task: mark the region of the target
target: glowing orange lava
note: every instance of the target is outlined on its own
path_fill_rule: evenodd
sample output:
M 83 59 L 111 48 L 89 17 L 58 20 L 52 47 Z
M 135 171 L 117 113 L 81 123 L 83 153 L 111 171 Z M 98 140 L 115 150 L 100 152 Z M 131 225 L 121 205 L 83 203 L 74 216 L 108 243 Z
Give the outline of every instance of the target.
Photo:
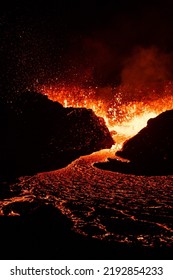
M 97 116 L 103 117 L 113 137 L 119 148 L 120 148 L 123 142 L 138 133 L 142 128 L 146 126 L 148 119 L 155 117 L 162 112 L 173 108 L 173 99 L 172 95 L 173 89 L 173 84 L 170 83 L 164 87 L 162 94 L 157 95 L 157 91 L 152 91 L 151 94 L 153 97 L 152 99 L 143 101 L 134 101 L 128 102 L 123 100 L 123 96 L 126 94 L 127 88 L 120 87 L 117 89 L 112 90 L 110 99 L 110 89 L 104 92 L 104 97 L 101 98 L 98 93 L 98 88 L 85 88 L 74 86 L 40 86 L 37 90 L 44 94 L 48 96 L 48 98 L 54 101 L 58 101 L 60 103 L 65 107 L 73 107 L 75 108 L 82 107 L 93 110 Z

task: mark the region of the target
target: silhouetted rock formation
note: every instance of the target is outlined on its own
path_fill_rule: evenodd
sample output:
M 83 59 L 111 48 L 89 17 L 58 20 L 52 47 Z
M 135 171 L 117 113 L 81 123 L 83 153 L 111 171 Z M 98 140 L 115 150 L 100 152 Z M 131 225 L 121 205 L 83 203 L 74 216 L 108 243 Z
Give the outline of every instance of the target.
M 113 171 L 119 171 L 125 173 L 132 173 L 140 175 L 160 175 L 169 174 L 173 173 L 173 110 L 169 110 L 160 114 L 160 115 L 155 118 L 149 120 L 146 127 L 142 129 L 139 133 L 124 143 L 122 150 L 117 152 L 116 155 L 129 160 L 129 163 L 119 161 L 115 159 L 105 163 L 99 163 L 95 165 L 100 168 L 107 169 Z
M 82 108 L 77 109 L 71 108 L 65 108 L 57 102 L 53 102 L 45 96 L 35 92 L 27 92 L 23 94 L 19 93 L 10 100 L 0 100 L 0 126 L 1 130 L 0 147 L 0 175 L 3 176 L 27 174 L 40 171 L 56 169 L 66 165 L 81 155 L 87 154 L 103 148 L 110 148 L 114 142 L 107 128 L 103 119 L 96 116 L 93 111 Z

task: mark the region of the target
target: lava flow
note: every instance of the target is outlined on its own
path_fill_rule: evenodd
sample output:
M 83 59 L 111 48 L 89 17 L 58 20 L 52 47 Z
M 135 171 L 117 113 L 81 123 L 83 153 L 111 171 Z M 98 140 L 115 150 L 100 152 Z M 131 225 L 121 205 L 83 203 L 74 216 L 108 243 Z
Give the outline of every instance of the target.
M 160 113 L 173 108 L 173 99 L 172 95 L 173 89 L 173 83 L 169 82 L 163 87 L 162 92 L 158 91 L 155 89 L 143 89 L 143 98 L 139 98 L 129 102 L 129 97 L 127 100 L 127 95 L 133 96 L 134 92 L 137 92 L 138 89 L 135 89 L 126 87 L 108 88 L 104 89 L 104 98 L 99 88 L 93 87 L 86 88 L 77 86 L 41 86 L 37 89 L 43 94 L 47 95 L 49 99 L 60 102 L 65 107 L 83 107 L 93 110 L 97 116 L 103 117 L 116 143 L 116 148 L 120 148 L 123 142 L 138 133 L 142 128 L 146 126 L 148 119 L 156 117 Z M 145 97 L 149 97 L 147 101 Z M 141 93 L 141 88 L 138 92 Z

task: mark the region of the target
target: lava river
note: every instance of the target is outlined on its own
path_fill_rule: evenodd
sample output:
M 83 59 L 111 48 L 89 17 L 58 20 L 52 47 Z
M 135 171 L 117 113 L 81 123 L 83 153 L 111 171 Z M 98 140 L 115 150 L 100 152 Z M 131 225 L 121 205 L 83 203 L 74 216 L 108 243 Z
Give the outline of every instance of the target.
M 27 176 L 19 178 L 17 185 L 22 188 L 20 195 L 0 201 L 1 216 L 3 212 L 4 207 L 16 202 L 31 202 L 38 198 L 53 204 L 56 207 L 72 221 L 74 231 L 84 235 L 103 240 L 107 240 L 130 244 L 138 244 L 141 246 L 146 246 L 153 247 L 157 245 L 169 247 L 173 245 L 173 176 L 155 176 L 147 177 L 131 175 L 126 175 L 114 172 L 104 171 L 93 167 L 93 163 L 99 161 L 103 161 L 115 154 L 115 150 L 104 150 L 85 156 L 83 156 L 76 160 L 66 167 L 55 171 L 40 173 L 33 176 Z M 20 215 L 14 209 L 7 215 Z M 13 189 L 17 186 L 13 184 L 10 189 Z

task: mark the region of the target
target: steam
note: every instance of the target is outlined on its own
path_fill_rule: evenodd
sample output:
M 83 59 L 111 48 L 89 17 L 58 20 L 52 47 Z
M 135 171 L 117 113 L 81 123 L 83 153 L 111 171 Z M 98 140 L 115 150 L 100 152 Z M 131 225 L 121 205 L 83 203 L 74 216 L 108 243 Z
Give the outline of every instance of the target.
M 139 87 L 154 86 L 159 84 L 157 83 L 162 83 L 170 79 L 169 61 L 170 59 L 169 55 L 166 54 L 161 52 L 160 50 L 155 47 L 150 47 L 152 48 L 138 48 L 133 51 L 132 56 L 128 57 L 124 64 L 124 68 L 122 71 L 122 84 L 129 85 L 131 85 L 135 87 Z

